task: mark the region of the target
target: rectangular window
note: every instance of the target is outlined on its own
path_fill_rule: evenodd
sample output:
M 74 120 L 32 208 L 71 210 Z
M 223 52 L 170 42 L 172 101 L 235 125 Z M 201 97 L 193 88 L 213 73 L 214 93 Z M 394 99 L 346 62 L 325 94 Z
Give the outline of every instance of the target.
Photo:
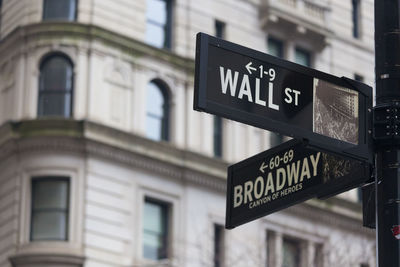
M 146 198 L 144 203 L 143 224 L 143 257 L 147 259 L 156 260 L 164 259 L 168 257 L 168 233 L 169 211 L 169 206 L 168 204 L 151 199 Z
M 321 244 L 317 244 L 315 248 L 315 252 L 314 265 L 316 267 L 322 267 L 323 265 L 323 245 Z
M 299 242 L 291 239 L 288 239 L 284 238 L 282 244 L 283 248 L 282 259 L 282 267 L 299 267 L 300 265 L 300 253 L 301 251 Z
M 31 184 L 32 193 L 31 206 L 31 224 L 30 241 L 49 240 L 47 241 L 55 240 L 68 240 L 69 201 L 69 177 L 33 177 Z
M 222 118 L 217 116 L 214 116 L 214 120 L 213 118 L 214 124 L 213 142 L 213 146 L 214 156 L 218 157 L 222 157 Z
M 282 58 L 284 57 L 283 48 L 283 43 L 282 41 L 272 37 L 269 37 L 268 40 L 268 53 L 273 56 L 277 57 Z
M 323 253 L 323 244 L 321 243 L 293 236 L 287 236 L 280 232 L 269 230 L 267 230 L 266 247 L 266 266 L 277 267 L 304 267 L 307 265 L 315 267 L 322 267 L 324 262 Z M 313 251 L 315 253 L 309 253 Z
M 304 49 L 297 47 L 296 46 L 295 53 L 295 62 L 302 65 L 307 67 L 311 67 L 311 53 L 308 51 Z
M 43 5 L 43 20 L 55 20 L 74 21 L 76 20 L 76 16 L 77 6 L 76 4 L 77 0 L 44 0 Z
M 359 38 L 360 36 L 360 0 L 352 0 L 352 14 L 353 32 L 353 37 L 355 38 Z
M 146 16 L 147 20 L 146 29 L 146 42 L 156 47 L 161 48 L 171 48 L 171 33 L 172 9 L 170 0 L 147 0 L 147 9 Z
M 224 240 L 224 230 L 223 226 L 216 224 L 214 226 L 214 267 L 220 267 L 224 266 L 224 245 L 225 247 Z
M 225 37 L 225 23 L 218 20 L 216 20 L 215 23 L 215 36 L 218 38 L 224 39 Z

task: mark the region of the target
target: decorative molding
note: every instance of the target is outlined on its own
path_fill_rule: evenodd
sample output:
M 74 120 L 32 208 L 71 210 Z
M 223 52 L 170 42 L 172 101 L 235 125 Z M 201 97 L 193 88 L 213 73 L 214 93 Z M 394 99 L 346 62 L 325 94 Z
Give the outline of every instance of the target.
M 130 152 L 117 148 L 102 144 L 98 142 L 86 140 L 85 145 L 85 151 L 89 156 L 91 155 L 103 158 L 121 163 L 134 167 L 143 169 L 154 172 L 161 175 L 173 178 L 180 179 L 182 178 L 182 174 L 180 170 L 173 166 L 146 156 Z
M 19 27 L 3 37 L 4 41 L 0 47 L 0 52 L 11 48 L 23 44 L 23 48 L 27 49 L 32 48 L 34 43 L 38 41 L 42 47 L 44 39 L 50 46 L 53 40 L 58 40 L 62 39 L 65 43 L 69 43 L 69 39 L 73 40 L 72 46 L 77 46 L 76 40 L 80 40 L 92 43 L 98 41 L 107 46 L 111 46 L 122 50 L 132 58 L 146 56 L 160 60 L 170 64 L 179 70 L 185 73 L 189 72 L 194 74 L 194 59 L 177 55 L 170 51 L 163 49 L 159 49 L 140 41 L 109 30 L 93 25 L 82 24 L 77 22 L 42 22 Z M 30 45 L 25 45 L 27 40 Z M 90 49 L 95 50 L 92 45 Z M 17 49 L 19 54 L 21 51 Z
M 71 255 L 67 255 L 39 254 L 24 254 L 18 255 L 11 256 L 9 259 L 13 267 L 45 266 L 54 267 L 65 267 L 69 266 L 74 267 L 82 267 L 84 264 L 85 258 L 80 256 Z
M 74 153 L 82 157 L 98 157 L 126 165 L 130 168 L 139 168 L 177 181 L 181 183 L 187 183 L 199 185 L 221 193 L 226 193 L 226 171 L 228 163 L 220 160 L 177 148 L 173 144 L 162 142 L 156 142 L 131 133 L 124 132 L 110 127 L 87 121 L 59 120 L 34 120 L 15 123 L 7 123 L 0 128 L 0 162 L 13 155 L 25 155 L 29 153 L 55 152 L 60 153 Z M 358 204 L 336 198 L 332 198 L 327 201 L 312 200 L 302 204 L 287 209 L 283 212 L 311 220 L 321 220 L 328 224 L 340 226 L 365 234 L 371 234 L 368 230 L 361 228 L 361 210 Z
M 326 225 L 348 230 L 352 232 L 356 232 L 361 234 L 370 238 L 375 238 L 375 231 L 371 229 L 362 226 L 362 218 L 353 218 L 348 216 L 344 216 L 336 212 L 332 209 L 325 209 L 320 207 L 309 201 L 288 208 L 282 211 L 282 213 L 286 213 L 292 216 L 296 216 L 303 219 L 307 219 L 311 222 L 317 222 L 320 224 L 326 224 Z
M 13 60 L 11 58 L 10 60 L 4 63 L 0 68 L 0 76 L 3 82 L 0 85 L 0 92 L 4 92 L 12 88 L 15 82 L 15 78 L 13 74 L 15 68 L 15 64 Z

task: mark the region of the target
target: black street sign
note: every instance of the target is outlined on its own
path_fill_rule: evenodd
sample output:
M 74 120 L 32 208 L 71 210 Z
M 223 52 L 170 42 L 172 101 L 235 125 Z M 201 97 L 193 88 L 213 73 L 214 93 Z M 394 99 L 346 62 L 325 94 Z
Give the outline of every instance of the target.
M 369 163 L 350 159 L 308 148 L 303 142 L 292 140 L 233 165 L 228 168 L 228 177 L 226 219 L 226 228 L 231 229 L 245 223 L 315 197 L 324 198 L 352 189 L 364 183 L 370 176 Z
M 307 141 L 309 145 L 323 151 L 336 153 L 372 163 L 370 128 L 368 112 L 371 106 L 371 87 L 346 78 L 340 78 L 293 63 L 229 42 L 199 32 L 197 36 L 194 110 L 210 113 L 247 124 Z

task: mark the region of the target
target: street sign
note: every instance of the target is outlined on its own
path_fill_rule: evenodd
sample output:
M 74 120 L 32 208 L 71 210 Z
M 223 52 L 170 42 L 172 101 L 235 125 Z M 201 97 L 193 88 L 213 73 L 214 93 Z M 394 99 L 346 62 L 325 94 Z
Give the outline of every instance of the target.
M 332 152 L 372 163 L 370 124 L 367 113 L 371 106 L 371 87 L 346 78 L 340 78 L 293 63 L 229 42 L 199 32 L 197 36 L 194 109 L 214 114 L 233 120 L 307 141 L 311 147 L 315 147 L 322 151 Z
M 226 228 L 231 229 L 245 223 L 315 197 L 324 198 L 355 188 L 365 182 L 370 176 L 369 164 L 362 161 L 351 160 L 333 154 L 329 154 L 308 148 L 304 143 L 296 140 L 291 140 L 285 143 L 230 166 L 228 170 L 227 204 L 226 213 Z

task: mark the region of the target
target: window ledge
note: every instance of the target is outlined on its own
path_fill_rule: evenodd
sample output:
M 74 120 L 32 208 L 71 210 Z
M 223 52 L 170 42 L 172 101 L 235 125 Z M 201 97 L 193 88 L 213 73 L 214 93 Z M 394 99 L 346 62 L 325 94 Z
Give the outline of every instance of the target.
M 63 254 L 22 254 L 16 255 L 10 257 L 9 259 L 13 267 L 21 267 L 19 266 L 28 267 L 46 266 L 57 267 L 79 267 L 83 266 L 85 258 L 80 256 L 71 255 Z
M 146 259 L 142 259 L 141 264 L 144 266 L 149 266 L 166 267 L 170 267 L 175 266 L 174 261 L 171 259 L 167 258 L 167 259 L 154 260 Z

